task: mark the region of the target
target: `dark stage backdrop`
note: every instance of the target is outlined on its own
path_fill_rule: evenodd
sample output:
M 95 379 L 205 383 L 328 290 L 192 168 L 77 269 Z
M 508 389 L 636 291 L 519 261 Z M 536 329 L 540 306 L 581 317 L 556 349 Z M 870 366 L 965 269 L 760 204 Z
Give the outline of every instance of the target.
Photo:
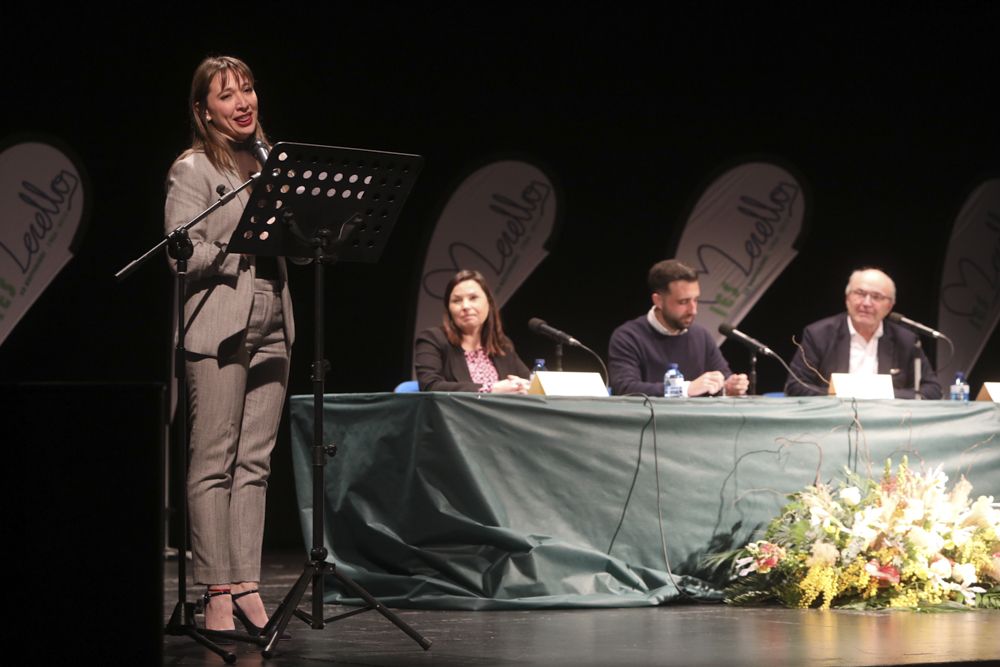
M 164 175 L 188 140 L 186 97 L 193 67 L 207 53 L 231 53 L 246 59 L 256 72 L 263 124 L 274 139 L 413 152 L 425 156 L 425 168 L 379 265 L 338 265 L 327 276 L 329 392 L 388 391 L 409 373 L 410 320 L 425 240 L 454 180 L 487 156 L 517 154 L 534 159 L 553 175 L 562 198 L 562 226 L 548 257 L 504 309 L 505 324 L 525 358 L 549 357 L 551 346 L 527 332 L 527 319 L 539 316 L 604 353 L 612 328 L 647 309 L 646 269 L 671 253 L 687 211 L 716 170 L 743 156 L 773 156 L 794 167 L 808 185 L 807 231 L 797 257 L 739 327 L 789 358 L 802 325 L 843 309 L 843 289 L 850 270 L 865 263 L 882 266 L 898 281 L 900 313 L 934 324 L 941 261 L 952 222 L 971 187 L 1000 170 L 995 31 L 1000 12 L 983 2 L 928 8 L 872 8 L 830 16 L 831 9 L 699 8 L 682 4 L 648 11 L 608 4 L 591 10 L 501 2 L 473 9 L 445 2 L 422 8 L 384 2 L 359 11 L 354 4 L 329 3 L 320 9 L 222 12 L 213 8 L 127 11 L 5 9 L 1 47 L 5 93 L 0 134 L 33 131 L 56 135 L 76 150 L 92 178 L 92 220 L 81 250 L 0 347 L 0 373 L 5 381 L 163 381 L 168 371 L 171 284 L 165 261 L 156 261 L 119 285 L 112 273 L 155 243 L 161 234 Z M 300 338 L 293 357 L 291 392 L 310 393 L 312 275 L 296 267 L 291 278 Z M 271 494 L 269 537 L 297 541 L 291 492 Z M 984 379 L 1000 379 L 1000 344 L 995 333 L 971 377 L 974 390 Z M 760 361 L 760 390 L 780 390 L 784 374 L 771 360 Z M 745 350 L 726 343 L 722 348 L 737 371 L 748 368 Z M 290 480 L 286 450 L 275 459 L 275 487 Z M 567 351 L 567 370 L 595 370 L 588 357 Z

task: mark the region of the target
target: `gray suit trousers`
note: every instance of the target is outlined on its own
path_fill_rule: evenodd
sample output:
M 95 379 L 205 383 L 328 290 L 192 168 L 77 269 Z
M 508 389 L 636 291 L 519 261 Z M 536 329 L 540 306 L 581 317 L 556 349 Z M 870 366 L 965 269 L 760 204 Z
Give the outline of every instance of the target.
M 226 356 L 207 356 L 188 352 L 186 365 L 191 429 L 191 457 L 187 480 L 195 581 L 207 585 L 260 580 L 260 561 L 267 482 L 270 471 L 270 458 L 282 413 L 289 369 L 290 351 L 285 336 L 280 287 L 273 282 L 256 279 L 254 283 L 253 303 L 247 328 L 230 344 L 219 348 L 231 350 Z

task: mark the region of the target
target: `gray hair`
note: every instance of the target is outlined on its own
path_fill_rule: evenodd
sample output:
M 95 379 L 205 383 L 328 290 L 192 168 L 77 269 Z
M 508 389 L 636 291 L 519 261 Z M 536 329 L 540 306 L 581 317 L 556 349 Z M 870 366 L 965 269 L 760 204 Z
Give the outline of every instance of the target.
M 876 267 L 863 267 L 854 271 L 850 276 L 847 284 L 845 288 L 845 296 L 849 294 L 851 290 L 851 283 L 862 274 L 866 272 L 873 271 L 880 273 L 889 283 L 891 292 L 888 296 L 894 304 L 896 301 L 896 287 L 894 282 L 890 276 L 882 270 Z

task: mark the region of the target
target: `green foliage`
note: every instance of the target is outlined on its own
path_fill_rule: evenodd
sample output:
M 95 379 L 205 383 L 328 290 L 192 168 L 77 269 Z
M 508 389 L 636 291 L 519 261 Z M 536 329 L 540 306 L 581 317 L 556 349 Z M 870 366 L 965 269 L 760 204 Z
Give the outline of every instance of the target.
M 1000 586 L 996 586 L 984 593 L 977 594 L 976 605 L 978 608 L 987 609 L 1000 610 Z

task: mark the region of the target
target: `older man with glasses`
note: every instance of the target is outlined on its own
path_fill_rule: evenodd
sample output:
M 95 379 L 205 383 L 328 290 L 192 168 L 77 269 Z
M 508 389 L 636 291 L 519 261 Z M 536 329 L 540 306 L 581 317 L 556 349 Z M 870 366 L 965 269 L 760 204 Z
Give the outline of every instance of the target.
M 940 399 L 942 394 L 939 382 L 915 334 L 885 318 L 893 308 L 896 298 L 895 284 L 889 276 L 879 269 L 863 268 L 852 273 L 845 291 L 847 313 L 829 317 L 809 325 L 803 331 L 801 342 L 791 364 L 793 371 L 803 382 L 789 375 L 785 388 L 785 394 L 796 396 L 823 395 L 827 393 L 831 373 L 886 374 L 891 375 L 896 398 L 915 398 Z M 920 360 L 921 375 L 919 397 L 914 388 L 915 358 Z

